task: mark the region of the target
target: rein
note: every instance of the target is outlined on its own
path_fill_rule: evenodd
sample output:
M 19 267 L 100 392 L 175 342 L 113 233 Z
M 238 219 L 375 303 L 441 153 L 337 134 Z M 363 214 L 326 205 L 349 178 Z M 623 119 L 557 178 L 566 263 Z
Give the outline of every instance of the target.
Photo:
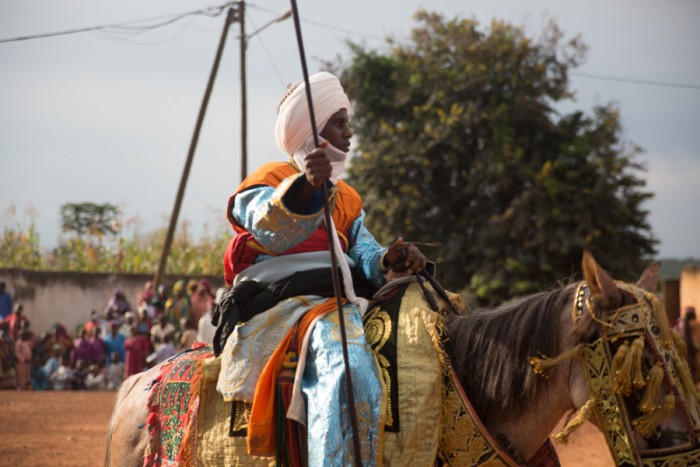
M 358 425 L 348 352 L 348 348 L 342 301 L 342 295 L 338 270 L 338 263 L 333 236 L 335 232 L 331 227 L 332 223 L 328 189 L 324 181 L 323 185 L 323 197 L 324 219 L 328 236 L 329 249 L 331 254 L 331 266 L 333 286 L 338 314 L 343 354 L 345 376 L 352 430 L 354 453 L 354 465 L 362 466 L 362 460 Z M 290 0 L 292 9 L 297 42 L 305 84 L 305 88 L 312 132 L 315 147 L 319 147 L 319 141 L 309 79 L 298 11 L 296 0 Z

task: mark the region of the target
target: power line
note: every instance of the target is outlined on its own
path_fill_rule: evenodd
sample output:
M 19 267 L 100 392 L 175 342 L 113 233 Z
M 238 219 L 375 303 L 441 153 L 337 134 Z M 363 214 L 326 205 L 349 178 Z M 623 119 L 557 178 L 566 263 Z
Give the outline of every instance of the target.
M 330 25 L 323 22 L 306 19 L 301 19 L 301 22 L 337 32 L 340 32 L 365 38 L 383 42 L 387 38 L 379 36 L 347 29 L 336 26 Z M 275 13 L 274 11 L 266 8 L 250 4 L 247 7 L 270 13 Z
M 226 7 L 232 6 L 235 2 L 229 2 L 219 6 L 204 8 L 206 9 L 195 10 L 171 16 L 137 20 L 109 25 L 101 25 L 49 33 L 30 35 L 4 39 L 0 39 L 0 43 L 6 43 L 27 40 L 60 36 L 85 32 L 93 32 L 98 31 L 116 34 L 133 35 L 138 34 L 172 24 L 188 16 L 201 15 L 213 17 L 220 15 Z M 603 75 L 577 71 L 569 71 L 569 75 L 584 78 L 665 87 L 692 89 L 700 89 L 700 84 L 671 82 Z M 378 41 L 386 41 L 384 37 L 351 30 L 304 18 L 303 22 L 336 32 L 344 33 Z M 271 10 L 251 4 L 247 6 L 266 12 L 275 13 Z M 137 24 L 158 20 L 159 23 L 137 26 Z M 262 48 L 272 63 L 269 53 L 261 42 Z
M 6 39 L 0 39 L 0 43 L 5 43 L 67 35 L 86 32 L 112 30 L 125 34 L 137 34 L 174 23 L 186 17 L 196 15 L 202 15 L 214 17 L 220 15 L 226 7 L 230 6 L 234 3 L 230 2 L 219 6 L 186 12 L 174 16 L 160 17 L 137 20 L 109 25 L 101 25 L 54 32 L 15 37 Z M 154 24 L 136 26 L 136 24 L 153 21 L 161 21 Z
M 667 87 L 671 87 L 691 89 L 700 89 L 700 84 L 681 83 L 662 81 L 647 80 L 641 79 L 610 76 L 593 74 L 584 72 L 571 71 L 567 74 L 574 76 L 585 78 L 621 82 L 639 84 Z

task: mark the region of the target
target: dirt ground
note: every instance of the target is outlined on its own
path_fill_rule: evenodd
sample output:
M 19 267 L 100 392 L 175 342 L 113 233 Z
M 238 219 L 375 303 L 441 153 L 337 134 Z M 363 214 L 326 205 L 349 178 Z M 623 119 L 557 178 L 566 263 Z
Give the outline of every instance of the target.
M 115 398 L 116 392 L 34 392 L 0 391 L 0 463 L 3 467 L 18 466 L 49 466 L 92 467 L 104 465 L 105 445 L 105 431 Z M 603 437 L 592 424 L 586 424 L 574 433 L 567 445 L 555 445 L 564 467 L 572 466 L 601 467 L 614 465 L 609 454 Z

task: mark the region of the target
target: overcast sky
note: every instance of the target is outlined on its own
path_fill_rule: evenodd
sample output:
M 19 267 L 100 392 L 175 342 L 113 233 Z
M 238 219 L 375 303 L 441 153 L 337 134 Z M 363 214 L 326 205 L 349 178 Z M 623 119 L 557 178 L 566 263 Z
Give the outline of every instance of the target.
M 132 228 L 145 232 L 167 225 L 225 17 L 191 16 L 155 30 L 142 28 L 184 13 L 224 3 L 181 0 L 122 0 L 118 2 L 5 0 L 0 3 L 0 40 L 105 25 L 130 23 L 130 27 L 0 43 L 0 226 L 25 225 L 33 215 L 44 247 L 54 247 L 60 238 L 59 206 L 73 201 L 118 204 Z M 614 102 L 620 105 L 625 138 L 644 149 L 640 161 L 646 164 L 647 189 L 656 195 L 646 206 L 661 258 L 700 258 L 700 0 L 590 0 L 586 2 L 561 0 L 429 0 L 356 0 L 349 2 L 298 0 L 309 71 L 320 71 L 320 61 L 347 55 L 346 39 L 382 49 L 384 36 L 406 41 L 415 23 L 411 17 L 420 6 L 452 17 L 475 17 L 485 28 L 494 17 L 524 26 L 531 35 L 537 35 L 549 19 L 554 19 L 569 39 L 579 33 L 589 48 L 587 59 L 570 80 L 578 98 L 564 109 L 580 109 L 589 114 L 594 105 Z M 240 111 L 239 24 L 232 25 L 192 168 L 179 219 L 188 219 L 195 234 L 206 228 L 227 228 L 222 222 L 227 198 L 240 182 Z M 275 106 L 286 84 L 302 78 L 292 19 L 267 27 L 251 38 L 247 53 L 249 171 L 266 162 L 283 158 L 272 141 Z M 258 0 L 247 3 L 246 30 L 250 34 L 290 8 L 287 1 Z

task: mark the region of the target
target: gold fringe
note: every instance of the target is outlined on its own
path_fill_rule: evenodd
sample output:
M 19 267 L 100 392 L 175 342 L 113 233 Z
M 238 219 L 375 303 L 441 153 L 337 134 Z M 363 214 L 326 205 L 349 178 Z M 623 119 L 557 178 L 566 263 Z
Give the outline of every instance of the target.
M 694 382 L 692 376 L 689 366 L 686 360 L 674 355 L 673 361 L 675 368 L 680 380 L 683 389 L 686 395 L 697 403 L 700 403 L 700 391 Z
M 656 295 L 651 292 L 646 292 L 645 299 L 650 302 L 653 315 L 660 332 L 659 334 L 662 345 L 669 350 L 674 342 L 673 334 L 676 334 L 670 329 L 668 317 L 662 302 Z
M 621 369 L 626 358 L 629 352 L 629 342 L 626 341 L 619 346 L 612 363 L 613 387 L 613 391 L 618 394 L 622 392 L 622 387 L 629 387 L 629 379 L 626 374 L 621 373 Z
M 672 332 L 671 334 L 673 342 L 678 352 L 682 359 L 687 359 L 688 352 L 687 345 L 683 338 L 676 332 Z
M 555 439 L 563 444 L 567 444 L 569 435 L 591 417 L 595 403 L 595 398 L 592 397 L 580 408 L 572 419 L 568 421 L 562 431 L 554 436 Z
M 658 401 L 664 376 L 664 371 L 661 363 L 657 362 L 649 371 L 647 378 L 647 386 L 643 396 L 638 407 L 643 413 L 649 413 L 661 408 Z
M 556 357 L 549 358 L 545 357 L 541 358 L 537 357 L 530 357 L 529 362 L 533 367 L 535 374 L 540 375 L 546 379 L 548 379 L 555 367 L 564 361 L 575 358 L 580 358 L 584 348 L 584 344 L 578 344 L 578 345 L 564 352 Z
M 633 425 L 644 438 L 648 438 L 654 433 L 657 426 L 674 412 L 676 403 L 675 396 L 672 394 L 668 394 L 664 400 L 663 406 L 659 409 L 653 412 L 643 415 L 632 422 Z
M 642 358 L 645 342 L 643 337 L 639 337 L 632 342 L 629 350 L 626 354 L 623 362 L 618 371 L 614 372 L 614 378 L 615 384 L 613 389 L 616 393 L 621 394 L 626 396 L 630 394 L 632 385 L 637 388 L 643 387 L 646 383 L 642 370 Z

